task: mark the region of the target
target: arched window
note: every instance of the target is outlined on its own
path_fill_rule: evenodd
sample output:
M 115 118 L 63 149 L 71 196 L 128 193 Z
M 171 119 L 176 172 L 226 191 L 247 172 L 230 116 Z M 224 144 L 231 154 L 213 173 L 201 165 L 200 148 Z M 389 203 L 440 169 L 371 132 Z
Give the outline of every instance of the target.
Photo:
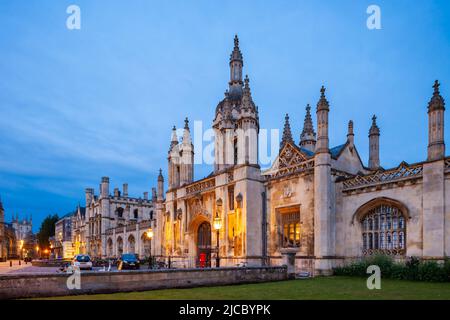
M 138 219 L 138 209 L 135 209 L 133 212 L 133 217 L 134 219 Z
M 405 254 L 406 228 L 405 217 L 401 210 L 394 206 L 386 204 L 381 204 L 369 210 L 362 218 L 361 222 L 363 246 L 363 255 L 380 254 L 397 255 L 401 255 Z
M 121 207 L 120 207 L 116 209 L 117 216 L 120 218 L 124 217 L 123 216 L 124 209 Z

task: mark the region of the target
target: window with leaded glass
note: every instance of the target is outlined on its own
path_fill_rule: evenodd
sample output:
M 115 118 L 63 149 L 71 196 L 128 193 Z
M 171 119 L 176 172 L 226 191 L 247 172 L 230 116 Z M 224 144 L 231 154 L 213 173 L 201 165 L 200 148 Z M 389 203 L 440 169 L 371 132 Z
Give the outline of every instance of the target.
M 386 205 L 382 204 L 368 211 L 362 220 L 363 255 L 378 254 L 401 255 L 405 254 L 406 244 L 406 225 L 404 216 L 400 209 L 394 206 Z
M 281 217 L 282 223 L 282 246 L 286 248 L 293 247 L 300 247 L 300 211 L 295 212 L 291 212 L 283 213 Z

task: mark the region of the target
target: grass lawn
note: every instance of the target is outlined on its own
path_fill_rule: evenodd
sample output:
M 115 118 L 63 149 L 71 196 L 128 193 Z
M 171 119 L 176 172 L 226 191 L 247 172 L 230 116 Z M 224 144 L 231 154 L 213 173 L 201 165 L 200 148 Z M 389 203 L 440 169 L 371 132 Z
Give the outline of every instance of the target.
M 382 279 L 380 290 L 368 290 L 366 286 L 366 278 L 346 277 L 320 277 L 306 280 L 292 280 L 288 281 L 215 287 L 205 287 L 186 289 L 171 289 L 124 293 L 90 295 L 50 298 L 54 299 L 127 300 L 155 299 L 170 300 L 184 299 L 201 300 L 208 300 L 212 299 L 221 300 L 228 299 L 232 300 L 297 299 L 386 299 L 450 299 L 450 283 L 439 283 L 417 282 Z

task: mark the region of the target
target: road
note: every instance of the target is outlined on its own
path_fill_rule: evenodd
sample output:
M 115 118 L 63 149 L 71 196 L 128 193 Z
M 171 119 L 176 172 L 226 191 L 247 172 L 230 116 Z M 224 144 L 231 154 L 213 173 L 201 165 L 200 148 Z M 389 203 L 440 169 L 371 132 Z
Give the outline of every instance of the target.
M 0 262 L 0 275 L 9 274 L 32 274 L 53 273 L 61 272 L 58 267 L 42 267 L 32 266 L 31 263 L 26 264 L 22 261 L 20 266 L 18 260 L 13 260 L 13 264 L 11 268 L 9 262 Z M 92 271 L 99 271 L 104 268 L 98 267 L 94 267 Z M 112 267 L 111 271 L 116 271 L 117 269 L 116 267 Z M 81 271 L 84 272 L 86 271 Z

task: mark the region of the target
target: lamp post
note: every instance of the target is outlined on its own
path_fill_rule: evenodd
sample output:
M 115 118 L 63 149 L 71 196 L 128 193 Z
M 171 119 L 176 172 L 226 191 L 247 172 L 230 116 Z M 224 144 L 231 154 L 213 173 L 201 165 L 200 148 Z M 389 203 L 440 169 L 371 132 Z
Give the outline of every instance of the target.
M 219 247 L 220 249 L 219 242 L 220 230 L 222 226 L 222 220 L 220 217 L 218 212 L 216 212 L 216 216 L 214 219 L 213 225 L 215 230 L 216 230 L 217 250 L 216 257 L 216 267 L 219 268 L 220 266 Z
M 153 265 L 151 248 L 152 240 L 152 239 L 154 235 L 153 229 L 150 227 L 147 232 L 146 234 L 148 239 L 149 239 L 149 269 L 151 269 Z

